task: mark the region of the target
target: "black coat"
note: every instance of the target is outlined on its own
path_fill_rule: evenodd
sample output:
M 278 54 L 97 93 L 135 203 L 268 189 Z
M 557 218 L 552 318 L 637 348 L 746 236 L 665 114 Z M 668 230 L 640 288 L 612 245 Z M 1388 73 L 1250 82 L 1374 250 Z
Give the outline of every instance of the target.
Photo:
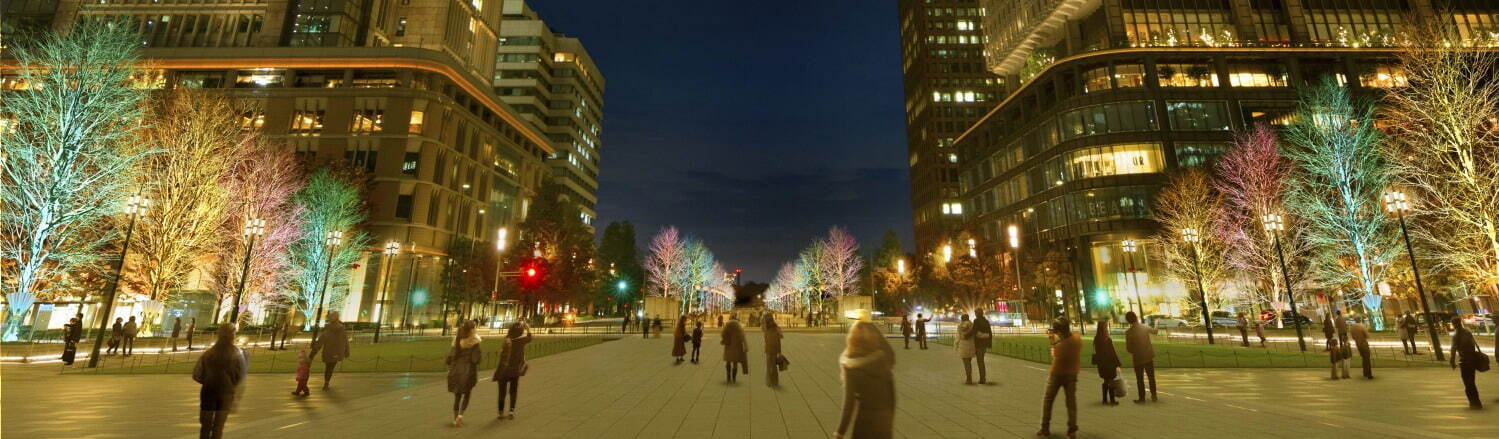
M 1097 367 L 1100 378 L 1110 379 L 1116 377 L 1117 370 L 1122 364 L 1119 358 L 1111 337 L 1102 334 L 1095 337 L 1093 341 L 1094 352 L 1092 361 Z

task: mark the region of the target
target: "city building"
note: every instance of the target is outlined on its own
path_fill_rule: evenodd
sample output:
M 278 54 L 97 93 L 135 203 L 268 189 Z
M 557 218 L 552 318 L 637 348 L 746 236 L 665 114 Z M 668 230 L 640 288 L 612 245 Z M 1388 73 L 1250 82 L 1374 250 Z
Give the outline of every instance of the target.
M 554 142 L 492 92 L 503 0 L 327 0 L 315 1 L 269 0 L 63 0 L 54 2 L 55 9 L 31 8 L 23 24 L 49 21 L 60 32 L 85 19 L 121 19 L 141 32 L 142 55 L 152 61 L 150 78 L 156 88 L 189 87 L 223 89 L 246 111 L 240 116 L 245 128 L 257 128 L 270 138 L 284 140 L 288 152 L 313 165 L 338 162 L 364 171 L 368 179 L 368 231 L 373 245 L 351 270 L 347 304 L 340 308 L 346 321 L 374 321 L 383 310 L 385 323 L 430 322 L 441 313 L 442 270 L 449 247 L 460 241 L 494 248 L 499 229 L 519 223 L 536 188 L 548 175 L 543 158 L 555 154 Z M 199 301 L 186 300 L 176 312 L 204 316 L 213 305 L 206 296 Z M 379 253 L 387 241 L 401 242 L 403 252 L 386 268 Z M 378 281 L 388 271 L 390 282 L 384 303 L 377 303 Z M 252 306 L 252 320 L 265 317 Z
M 494 91 L 522 117 L 544 130 L 555 150 L 548 158 L 553 180 L 565 188 L 564 194 L 578 207 L 582 221 L 591 227 L 596 216 L 596 210 L 601 143 L 600 139 L 605 79 L 579 40 L 553 31 L 523 0 L 504 0 L 494 79 Z
M 1410 14 L 1446 20 L 1468 34 L 1491 31 L 1499 20 L 1499 3 L 1477 0 L 987 0 L 982 3 L 986 68 L 1009 86 L 990 111 L 955 140 L 966 227 L 987 242 L 1004 245 L 1011 225 L 1020 230 L 1023 266 L 1035 268 L 1043 260 L 1065 260 L 1075 278 L 1052 285 L 1024 285 L 1030 289 L 1065 291 L 1098 314 L 1109 311 L 1097 298 L 1117 298 L 1107 305 L 1120 308 L 1135 295 L 1126 266 L 1137 265 L 1146 313 L 1177 314 L 1186 289 L 1166 277 L 1153 238 L 1159 231 L 1151 215 L 1153 199 L 1171 171 L 1192 166 L 1210 166 L 1216 156 L 1229 148 L 1233 132 L 1258 124 L 1285 125 L 1295 107 L 1296 87 L 1331 78 L 1365 95 L 1406 82 L 1390 51 L 1395 28 Z M 1122 244 L 1126 239 L 1141 242 L 1140 250 L 1126 255 Z
M 990 110 L 1000 97 L 1000 78 L 986 70 L 984 57 L 984 7 L 976 0 L 901 0 L 899 4 L 909 165 L 915 243 L 919 254 L 928 254 L 961 227 L 965 208 L 958 186 L 956 138 Z

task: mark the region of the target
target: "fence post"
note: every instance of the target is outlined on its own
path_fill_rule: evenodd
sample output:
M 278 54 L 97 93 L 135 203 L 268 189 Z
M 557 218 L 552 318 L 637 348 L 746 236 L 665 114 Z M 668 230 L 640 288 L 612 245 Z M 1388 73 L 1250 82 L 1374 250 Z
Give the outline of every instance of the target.
M 408 373 L 411 373 L 413 369 L 414 359 L 414 355 L 409 355 L 408 358 Z
M 375 358 L 374 370 L 372 371 L 376 372 L 380 372 L 379 367 L 381 358 L 382 357 L 377 355 Z
M 1234 355 L 1235 365 L 1236 367 L 1240 367 L 1240 365 L 1236 350 L 1232 351 Z

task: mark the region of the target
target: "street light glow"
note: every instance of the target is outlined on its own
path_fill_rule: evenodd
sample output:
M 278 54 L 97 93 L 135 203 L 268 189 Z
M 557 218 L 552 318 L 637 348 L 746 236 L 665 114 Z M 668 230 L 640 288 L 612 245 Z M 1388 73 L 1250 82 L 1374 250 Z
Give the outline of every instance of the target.
M 497 234 L 496 246 L 497 250 L 503 252 L 507 244 L 508 227 L 502 227 L 498 229 Z
M 952 258 L 952 252 L 953 250 L 951 244 L 945 244 L 942 248 L 944 262 L 950 262 Z
M 1404 212 L 1408 211 L 1410 207 L 1406 194 L 1399 191 L 1389 191 L 1384 194 L 1384 201 L 1387 211 L 1391 213 Z
M 906 261 L 902 258 L 897 260 L 896 270 L 899 274 L 904 275 L 906 271 Z
M 1008 241 L 1011 248 L 1018 248 L 1020 244 L 1019 230 L 1017 226 L 1012 224 L 1007 227 Z
M 1266 231 L 1273 232 L 1284 231 L 1284 223 L 1282 217 L 1277 214 L 1267 214 L 1262 219 Z
M 398 242 L 393 240 L 386 243 L 383 254 L 392 256 L 400 254 L 401 244 Z

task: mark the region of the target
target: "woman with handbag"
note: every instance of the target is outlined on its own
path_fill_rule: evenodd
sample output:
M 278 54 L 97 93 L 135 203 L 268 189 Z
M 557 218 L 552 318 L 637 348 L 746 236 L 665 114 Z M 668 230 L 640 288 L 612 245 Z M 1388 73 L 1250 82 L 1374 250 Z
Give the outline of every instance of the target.
M 482 356 L 480 345 L 481 341 L 475 330 L 475 325 L 471 322 L 466 322 L 458 330 L 449 354 L 445 359 L 448 369 L 447 383 L 448 391 L 454 394 L 454 427 L 462 427 L 462 416 L 468 405 L 472 390 L 477 382 L 477 372 Z
M 523 322 L 518 321 L 511 324 L 506 335 L 500 355 L 500 364 L 496 367 L 492 380 L 498 383 L 499 393 L 499 416 L 503 419 L 514 419 L 516 401 L 518 397 L 518 380 L 528 372 L 528 366 L 525 360 L 525 347 L 532 339 L 532 335 L 529 329 Z M 506 394 L 508 389 L 510 401 L 508 416 L 505 411 Z
M 1118 356 L 1109 333 L 1107 320 L 1100 320 L 1097 324 L 1097 328 L 1093 342 L 1094 355 L 1091 362 L 1097 366 L 1099 376 L 1103 380 L 1102 389 L 1103 403 L 1107 405 L 1118 405 L 1117 396 L 1123 396 L 1115 393 L 1115 381 L 1119 379 L 1119 372 L 1122 364 Z
M 884 439 L 892 437 L 895 402 L 895 387 L 893 377 L 894 351 L 885 338 L 870 320 L 869 311 L 861 311 L 860 319 L 850 329 L 845 350 L 840 357 L 840 363 L 845 391 L 841 417 L 835 438 Z
M 775 322 L 773 314 L 766 314 L 764 320 L 763 326 L 764 344 L 764 351 L 766 359 L 767 382 L 767 386 L 772 387 L 779 387 L 778 375 L 780 370 L 781 346 L 783 335 L 777 323 Z

